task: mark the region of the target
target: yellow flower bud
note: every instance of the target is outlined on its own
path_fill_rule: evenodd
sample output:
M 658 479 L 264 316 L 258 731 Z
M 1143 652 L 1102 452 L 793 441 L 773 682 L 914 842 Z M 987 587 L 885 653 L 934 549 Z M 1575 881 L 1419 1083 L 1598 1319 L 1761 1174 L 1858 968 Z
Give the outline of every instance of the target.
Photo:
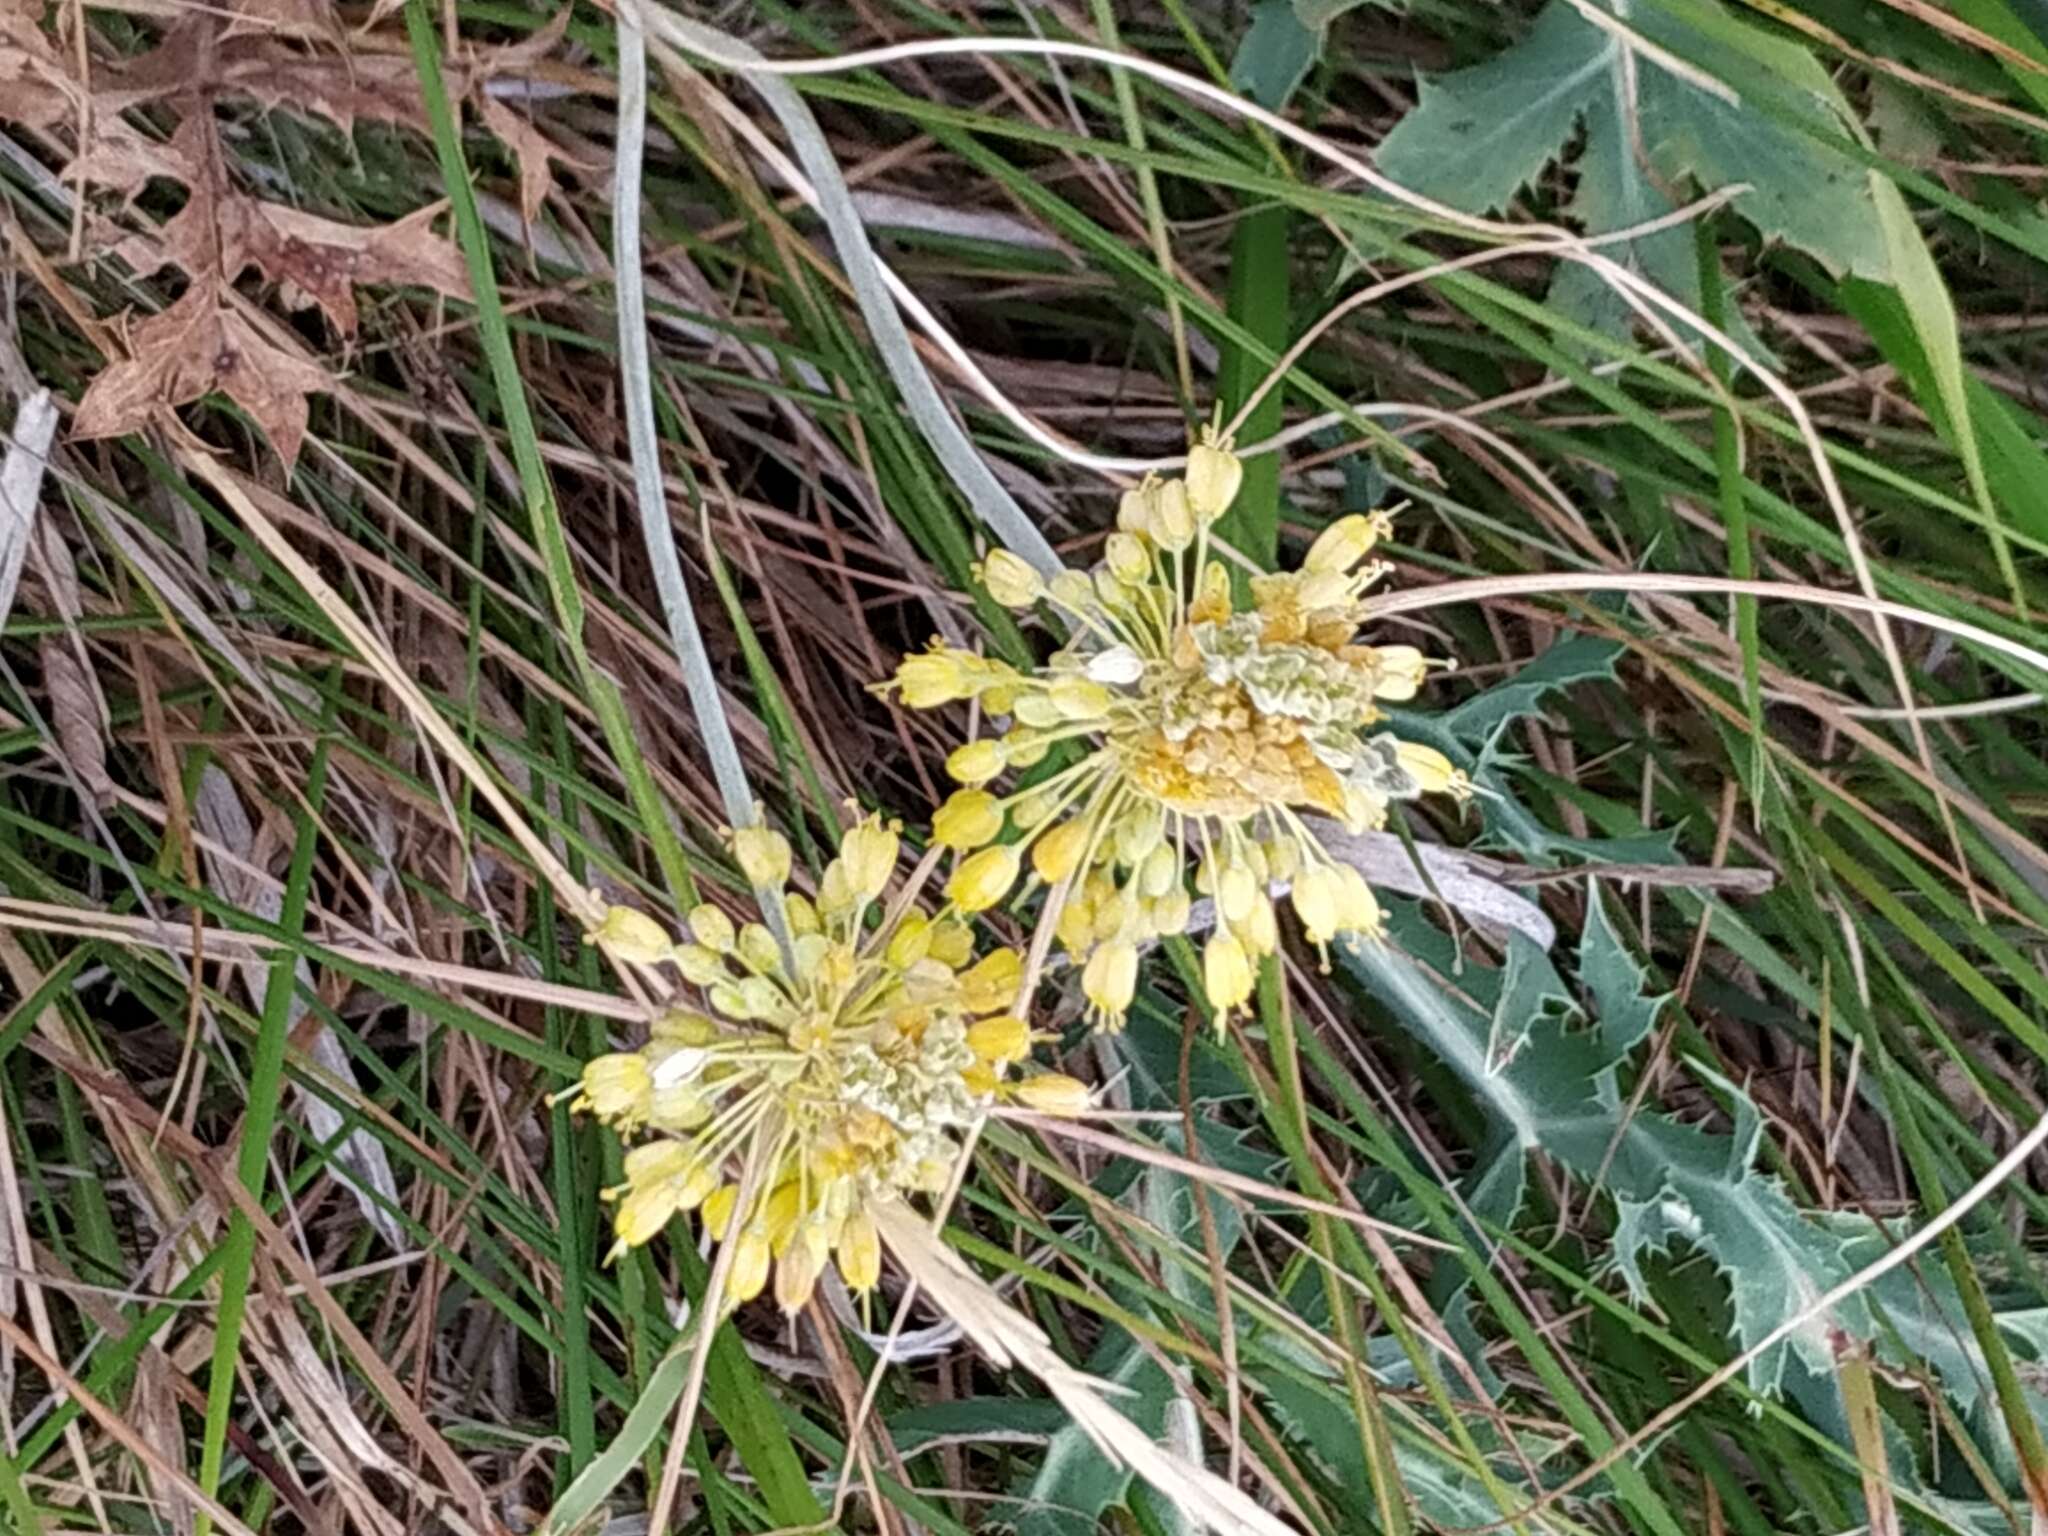
M 881 1265 L 881 1244 L 874 1221 L 864 1208 L 856 1208 L 848 1217 L 840 1235 L 837 1252 L 837 1266 L 848 1288 L 858 1295 L 873 1289 L 879 1280 Z
M 787 882 L 793 864 L 789 842 L 778 832 L 766 827 L 754 826 L 736 829 L 731 835 L 735 859 L 748 882 L 757 889 L 780 890 Z
M 1029 607 L 1046 593 L 1046 584 L 1040 573 L 1027 561 L 1008 550 L 1000 549 L 991 552 L 977 567 L 975 573 L 996 602 L 1007 608 L 1018 609 Z
M 932 941 L 930 921 L 921 915 L 913 913 L 905 916 L 892 934 L 885 948 L 885 960 L 893 968 L 904 970 L 924 959 L 930 950 Z
M 861 901 L 873 900 L 881 894 L 894 874 L 900 849 L 900 837 L 894 829 L 883 824 L 878 817 L 869 817 L 846 833 L 841 845 L 840 858 L 845 867 L 847 880 Z
M 1024 1079 L 1010 1090 L 1015 1100 L 1024 1107 L 1035 1112 L 1059 1116 L 1072 1116 L 1085 1113 L 1090 1106 L 1090 1094 L 1085 1084 L 1065 1074 L 1047 1073 Z
M 1091 580 L 1085 572 L 1069 569 L 1064 569 L 1053 577 L 1047 588 L 1048 595 L 1055 604 L 1070 611 L 1086 611 L 1095 604 L 1095 591 Z
M 816 908 L 808 898 L 797 892 L 787 892 L 784 897 L 784 907 L 785 917 L 792 935 L 799 938 L 820 932 L 820 924 Z
M 631 1249 L 647 1242 L 659 1234 L 676 1211 L 675 1190 L 666 1183 L 632 1188 L 619 1203 L 612 1219 L 616 1242 L 607 1255 L 607 1262 L 614 1262 Z
M 1405 645 L 1394 645 L 1376 648 L 1374 659 L 1378 670 L 1373 690 L 1375 698 L 1396 702 L 1402 702 L 1414 698 L 1426 676 L 1428 663 L 1416 647 Z
M 961 911 L 971 913 L 986 910 L 1003 899 L 1017 879 L 1022 861 L 1014 845 L 993 845 L 971 855 L 957 867 L 946 887 L 946 895 Z
M 1185 932 L 1191 917 L 1191 901 L 1184 887 L 1176 885 L 1150 902 L 1148 908 L 1148 918 L 1153 933 L 1161 937 L 1177 935 Z
M 957 969 L 972 957 L 974 946 L 973 931 L 969 925 L 956 920 L 944 919 L 932 923 L 930 952 L 931 958 L 951 969 Z
M 773 1256 L 780 1258 L 788 1249 L 796 1234 L 803 1211 L 801 1186 L 792 1180 L 779 1185 L 762 1201 L 754 1224 L 760 1227 L 768 1241 Z
M 1302 572 L 1323 572 L 1348 573 L 1369 553 L 1387 529 L 1384 514 L 1354 514 L 1341 517 L 1326 527 L 1313 542 L 1301 565 Z
M 1219 929 L 1210 936 L 1204 948 L 1204 990 L 1211 1005 L 1221 1016 L 1242 1005 L 1250 997 L 1253 981 L 1253 969 L 1244 945 L 1232 933 Z
M 658 1014 L 650 1024 L 651 1042 L 673 1046 L 698 1047 L 708 1045 L 718 1037 L 717 1025 L 703 1014 L 680 1008 L 669 1008 Z
M 723 1241 L 737 1203 L 738 1187 L 730 1183 L 720 1184 L 704 1201 L 701 1212 L 701 1219 L 707 1232 L 714 1241 Z
M 1185 482 L 1176 478 L 1161 483 L 1152 510 L 1151 537 L 1161 548 L 1170 552 L 1178 552 L 1187 548 L 1194 540 L 1197 522 Z
M 995 838 L 1001 832 L 1003 817 L 1001 805 L 992 794 L 980 789 L 964 788 L 954 792 L 934 813 L 931 824 L 933 839 L 942 846 L 964 851 L 980 847 Z
M 971 968 L 960 973 L 957 982 L 962 1007 L 969 1012 L 985 1012 L 1014 1005 L 1022 974 L 1022 958 L 1015 949 L 1005 947 L 991 951 Z
M 1078 955 L 1092 944 L 1094 916 L 1094 903 L 1084 896 L 1074 895 L 1061 905 L 1055 925 L 1055 934 L 1064 948 L 1071 953 Z
M 1145 582 L 1152 574 L 1151 557 L 1144 544 L 1135 533 L 1118 530 L 1108 535 L 1104 547 L 1104 563 L 1116 580 L 1127 586 L 1137 586 Z
M 709 903 L 704 903 L 692 909 L 687 918 L 688 927 L 697 943 L 722 955 L 734 949 L 736 933 L 733 922 L 723 910 Z
M 1232 451 L 1232 439 L 1206 427 L 1201 439 L 1190 451 L 1185 471 L 1187 496 L 1194 513 L 1205 522 L 1213 521 L 1229 507 L 1238 493 L 1244 474 L 1243 464 Z
M 603 1121 L 627 1131 L 644 1122 L 650 1110 L 653 1090 L 652 1074 L 646 1059 L 637 1052 L 600 1055 L 583 1066 L 580 1091 L 571 1103 L 575 1109 L 587 1109 Z
M 700 945 L 678 945 L 671 956 L 686 980 L 699 987 L 709 987 L 725 982 L 730 979 L 723 960 L 718 954 Z
M 981 738 L 956 748 L 946 759 L 946 771 L 956 782 L 972 786 L 984 784 L 1000 775 L 1007 765 L 1005 748 L 1001 740 Z
M 1021 726 L 1013 728 L 1001 738 L 1004 760 L 1007 766 L 1018 769 L 1029 769 L 1043 760 L 1050 750 L 1050 741 L 1040 732 Z M 1019 814 L 1019 808 L 1013 808 L 1013 815 Z
M 899 665 L 893 681 L 905 706 L 914 709 L 932 708 L 970 697 L 974 691 L 973 664 L 977 658 L 936 644 L 931 651 L 905 657 Z
M 1340 932 L 1355 932 L 1376 939 L 1383 929 L 1381 909 L 1374 894 L 1360 872 L 1351 866 L 1346 865 L 1338 867 L 1339 885 L 1338 928 Z
M 771 1255 L 766 1237 L 753 1225 L 738 1234 L 726 1281 L 726 1294 L 732 1306 L 742 1304 L 759 1295 L 764 1288 L 769 1274 Z
M 1135 994 L 1138 965 L 1136 946 L 1128 940 L 1113 939 L 1096 947 L 1083 968 L 1082 985 L 1085 996 L 1099 1014 L 1110 1020 L 1120 1020 L 1128 1010 Z
M 1335 866 L 1317 864 L 1301 870 L 1294 879 L 1291 891 L 1291 902 L 1310 942 L 1319 946 L 1327 944 L 1339 929 L 1342 892 L 1341 878 Z
M 1124 492 L 1120 498 L 1117 515 L 1117 530 L 1132 535 L 1147 535 L 1151 533 L 1160 484 L 1155 476 L 1148 474 L 1139 485 Z
M 1444 753 L 1424 744 L 1400 741 L 1396 750 L 1397 760 L 1424 793 L 1449 793 L 1461 799 L 1470 794 L 1469 782 Z
M 1020 1061 L 1029 1053 L 1031 1040 L 1030 1030 L 1024 1020 L 1010 1013 L 977 1021 L 967 1029 L 967 1045 L 984 1062 L 1009 1063 Z
M 782 968 L 780 948 L 772 932 L 761 923 L 748 923 L 739 931 L 737 949 L 743 962 L 755 972 L 770 975 L 780 975 Z
M 599 925 L 586 936 L 585 942 L 599 944 L 615 959 L 629 963 L 649 965 L 662 963 L 672 958 L 673 940 L 660 924 L 643 912 L 625 906 L 609 906 Z
M 1279 939 L 1276 912 L 1269 896 L 1261 890 L 1238 934 L 1250 955 L 1257 956 L 1272 954 L 1277 950 Z
M 1068 720 L 1091 720 L 1106 714 L 1114 702 L 1114 695 L 1104 686 L 1080 675 L 1066 674 L 1056 678 L 1049 689 L 1049 698 L 1060 716 Z
M 1034 871 L 1050 885 L 1068 878 L 1076 869 L 1088 843 L 1090 832 L 1089 824 L 1075 816 L 1041 835 L 1032 845 L 1031 854 Z
M 823 1266 L 823 1257 L 811 1242 L 796 1242 L 776 1262 L 774 1291 L 777 1304 L 785 1314 L 792 1315 L 801 1310 L 809 1301 Z
M 1216 878 L 1216 896 L 1217 910 L 1226 924 L 1236 925 L 1246 921 L 1260 893 L 1258 880 L 1249 865 L 1240 861 L 1234 861 L 1222 867 Z

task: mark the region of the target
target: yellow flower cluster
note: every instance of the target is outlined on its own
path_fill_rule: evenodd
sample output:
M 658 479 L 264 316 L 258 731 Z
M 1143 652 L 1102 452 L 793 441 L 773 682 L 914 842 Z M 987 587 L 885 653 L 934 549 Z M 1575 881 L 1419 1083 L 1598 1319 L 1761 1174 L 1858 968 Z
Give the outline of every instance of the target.
M 676 1214 L 697 1211 L 715 1240 L 733 1234 L 725 1294 L 732 1305 L 754 1298 L 769 1285 L 786 1312 L 803 1307 L 828 1261 L 857 1293 L 874 1287 L 882 1264 L 873 1204 L 944 1188 L 970 1125 L 1000 1096 L 1048 1113 L 1078 1113 L 1088 1105 L 1083 1084 L 1055 1073 L 1008 1079 L 1031 1051 L 1032 1033 L 1016 1012 L 1023 962 L 1015 950 L 1001 948 L 977 959 L 970 926 L 953 916 L 928 917 L 900 899 L 872 921 L 896 875 L 898 832 L 871 817 L 847 833 L 811 900 L 791 889 L 781 895 L 790 949 L 760 922 L 739 926 L 716 905 L 696 907 L 680 943 L 644 913 L 613 906 L 589 938 L 623 961 L 675 967 L 702 996 L 706 1012 L 675 1008 L 659 1016 L 641 1049 L 600 1056 L 586 1065 L 572 1103 L 632 1138 L 616 1199 L 614 1256 L 657 1235 Z M 790 875 L 790 849 L 778 833 L 753 828 L 735 835 L 735 856 L 757 889 L 779 890 Z
M 1218 920 L 1203 950 L 1204 991 L 1220 1018 L 1248 1001 L 1258 960 L 1278 945 L 1272 888 L 1284 882 L 1308 939 L 1320 948 L 1341 935 L 1377 936 L 1381 912 L 1361 875 L 1328 853 L 1302 813 L 1320 813 L 1355 831 L 1383 825 L 1389 803 L 1435 791 L 1465 797 L 1471 786 L 1439 751 L 1368 729 L 1385 719 L 1380 703 L 1413 698 L 1431 665 L 1413 646 L 1362 644 L 1357 632 L 1369 609 L 1365 594 L 1389 568 L 1367 558 L 1388 527 L 1384 514 L 1345 516 L 1323 531 L 1297 570 L 1249 578 L 1250 607 L 1240 608 L 1210 529 L 1236 496 L 1243 470 L 1227 441 L 1208 431 L 1191 453 L 1184 478 L 1149 479 L 1125 495 L 1098 566 L 1045 578 L 1012 554 L 992 554 L 980 572 L 993 597 L 1015 608 L 1044 602 L 1065 620 L 1071 640 L 1042 667 L 1028 671 L 941 644 L 905 660 L 888 686 L 916 710 L 969 700 L 1007 727 L 957 748 L 946 765 L 960 787 L 934 814 L 934 839 L 961 852 L 946 891 L 960 910 L 973 913 L 1001 901 L 1028 865 L 1053 892 L 1046 917 L 1078 964 L 1093 1018 L 1118 1028 L 1134 998 L 1140 945 L 1189 927 L 1189 881 L 1214 900 Z M 987 785 L 1071 745 L 1081 758 L 1027 788 L 1001 797 Z

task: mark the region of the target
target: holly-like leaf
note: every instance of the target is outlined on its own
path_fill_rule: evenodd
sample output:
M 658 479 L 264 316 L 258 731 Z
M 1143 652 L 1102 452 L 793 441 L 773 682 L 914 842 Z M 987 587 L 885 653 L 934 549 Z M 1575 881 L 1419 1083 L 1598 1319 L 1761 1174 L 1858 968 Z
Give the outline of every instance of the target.
M 1503 724 L 1535 713 L 1549 696 L 1580 682 L 1612 680 L 1623 646 L 1591 635 L 1574 634 L 1553 644 L 1532 662 L 1441 716 L 1442 723 L 1458 737 L 1481 744 Z
M 1716 1088 L 1734 1122 L 1725 1135 L 1650 1110 L 1623 1117 L 1618 1075 L 1663 1002 L 1643 993 L 1642 975 L 1602 916 L 1590 919 L 1580 978 L 1597 1017 L 1589 1024 L 1572 1014 L 1545 1007 L 1525 1023 L 1522 1048 L 1504 1062 L 1490 1059 L 1488 1046 L 1501 1030 L 1529 1013 L 1528 999 L 1567 993 L 1546 956 L 1531 946 L 1503 968 L 1488 968 L 1466 955 L 1453 993 L 1422 968 L 1449 976 L 1455 959 L 1449 940 L 1410 904 L 1389 905 L 1390 945 L 1349 949 L 1346 969 L 1386 1004 L 1395 1018 L 1457 1074 L 1476 1101 L 1529 1151 L 1540 1151 L 1583 1180 L 1598 1180 L 1617 1204 L 1614 1263 L 1634 1294 L 1647 1291 L 1641 1258 L 1683 1244 L 1705 1253 L 1727 1279 L 1739 1346 L 1753 1346 L 1851 1272 L 1847 1235 L 1799 1212 L 1776 1181 L 1755 1168 L 1763 1122 L 1743 1091 L 1695 1067 Z M 1817 1374 L 1830 1369 L 1829 1325 L 1868 1338 L 1875 1328 L 1866 1306 L 1853 1297 L 1753 1361 L 1748 1376 L 1757 1391 L 1776 1391 L 1795 1357 Z
M 1810 54 L 1727 18 L 1712 0 L 1688 0 L 1683 21 L 1661 7 L 1629 7 L 1615 28 L 1596 26 L 1565 0 L 1552 0 L 1520 43 L 1480 65 L 1421 83 L 1418 104 L 1387 136 L 1378 167 L 1413 190 L 1475 213 L 1499 208 L 1566 152 L 1576 132 L 1585 131 L 1572 210 L 1592 235 L 1628 228 L 1672 211 L 1674 190 L 1746 185 L 1732 206 L 1766 235 L 1806 250 L 1835 272 L 1889 280 L 1891 260 L 1868 178 L 1860 166 L 1732 91 L 1718 92 L 1701 82 L 1732 78 L 1820 128 L 1840 131 L 1846 106 Z M 1681 226 L 1614 245 L 1607 253 L 1674 297 L 1697 309 L 1698 277 L 1690 232 Z M 1581 323 L 1621 332 L 1631 323 L 1630 309 L 1595 274 L 1567 263 L 1552 300 Z
M 1589 101 L 1610 75 L 1619 52 L 1610 37 L 1582 20 L 1563 0 L 1552 0 L 1522 42 L 1479 66 L 1420 82 L 1418 104 L 1385 138 L 1376 157 L 1377 168 L 1409 189 L 1474 213 L 1499 210 L 1563 151 Z

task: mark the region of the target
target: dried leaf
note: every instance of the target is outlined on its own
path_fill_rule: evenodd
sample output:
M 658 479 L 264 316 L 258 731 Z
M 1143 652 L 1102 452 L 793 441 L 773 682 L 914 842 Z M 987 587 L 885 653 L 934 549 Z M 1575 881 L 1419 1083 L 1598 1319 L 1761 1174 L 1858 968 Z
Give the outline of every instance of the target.
M 152 179 L 165 178 L 189 183 L 203 172 L 174 141 L 160 142 L 140 133 L 114 113 L 94 116 L 88 145 L 65 168 L 62 179 L 80 186 L 99 185 L 119 190 L 132 201 Z
M 442 205 L 429 206 L 386 226 L 350 226 L 276 204 L 251 204 L 256 211 L 245 226 L 250 238 L 245 259 L 283 286 L 287 301 L 296 309 L 318 304 L 343 336 L 353 336 L 358 321 L 353 288 L 360 284 L 397 283 L 426 287 L 450 297 L 468 299 L 470 290 L 467 268 L 458 246 L 432 232 L 431 223 L 443 212 Z
M 521 214 L 527 224 L 533 223 L 554 185 L 550 160 L 576 163 L 527 118 L 487 92 L 478 91 L 477 100 L 485 126 L 511 151 L 519 166 Z
M 429 131 L 410 55 L 359 48 L 344 56 L 308 54 L 270 35 L 222 36 L 218 22 L 211 16 L 185 20 L 171 27 L 157 47 L 95 82 L 95 103 L 103 114 L 180 95 L 235 95 L 253 98 L 268 109 L 287 108 L 300 115 L 320 115 L 351 132 L 358 118 L 395 123 Z
M 51 722 L 58 749 L 79 783 L 103 810 L 115 801 L 115 787 L 106 769 L 106 738 L 96 690 L 70 634 L 53 634 L 40 641 L 39 653 Z
M 155 410 L 186 404 L 218 390 L 247 412 L 288 469 L 293 465 L 308 422 L 307 395 L 328 388 L 329 376 L 321 369 L 270 344 L 244 318 L 222 307 L 212 283 L 196 283 L 170 308 L 133 326 L 129 342 L 131 356 L 108 367 L 88 388 L 74 420 L 74 436 L 83 439 L 119 435 L 144 426 Z
M 74 113 L 68 74 L 41 24 L 43 6 L 40 0 L 0 0 L 0 116 L 32 128 L 47 127 Z
M 115 248 L 142 278 L 173 262 L 197 279 L 208 277 L 230 285 L 250 266 L 282 285 L 291 308 L 320 307 L 344 337 L 353 336 L 358 323 L 353 288 L 362 283 L 412 283 L 455 297 L 469 296 L 467 270 L 459 250 L 430 229 L 441 208 L 436 204 L 387 226 L 353 226 L 250 197 L 225 185 L 211 112 L 190 112 L 167 145 L 158 147 L 147 172 L 184 179 L 192 192 L 184 207 L 153 235 L 133 235 Z M 122 146 L 112 141 L 105 162 L 86 165 L 96 180 L 132 176 L 137 166 L 118 157 Z

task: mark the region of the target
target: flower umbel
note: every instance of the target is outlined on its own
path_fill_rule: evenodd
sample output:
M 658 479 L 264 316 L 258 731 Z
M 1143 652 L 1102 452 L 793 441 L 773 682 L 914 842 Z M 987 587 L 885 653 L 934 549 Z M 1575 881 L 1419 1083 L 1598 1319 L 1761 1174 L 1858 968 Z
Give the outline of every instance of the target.
M 1382 731 L 1383 704 L 1413 698 L 1432 663 L 1412 646 L 1362 643 L 1368 591 L 1389 568 L 1367 558 L 1390 526 L 1384 513 L 1347 515 L 1323 531 L 1297 570 L 1251 577 L 1249 606 L 1240 606 L 1210 533 L 1243 478 L 1228 439 L 1206 431 L 1191 453 L 1186 479 L 1149 479 L 1125 495 L 1101 561 L 1091 572 L 1064 571 L 1037 591 L 1070 625 L 1071 642 L 1030 672 L 942 645 L 905 660 L 890 685 L 912 709 L 977 699 L 985 716 L 1009 717 L 1003 732 L 961 746 L 947 764 L 963 786 L 934 818 L 938 840 L 963 852 L 950 892 L 963 909 L 980 910 L 1000 900 L 1024 862 L 1059 895 L 1045 917 L 1079 965 L 1093 1017 L 1117 1028 L 1133 997 L 1137 946 L 1188 927 L 1188 878 L 1215 901 L 1218 919 L 1204 958 L 1205 991 L 1220 1016 L 1245 1003 L 1258 960 L 1278 944 L 1272 887 L 1291 881 L 1294 905 L 1312 943 L 1379 933 L 1379 905 L 1356 870 L 1330 856 L 1304 815 L 1321 814 L 1356 831 L 1383 825 L 1389 803 L 1433 792 L 1469 796 L 1470 784 L 1442 754 Z M 1062 743 L 1080 744 L 1087 755 L 1044 781 L 1003 799 L 986 787 L 1006 768 L 1030 767 Z M 998 845 L 1006 822 L 1022 836 Z
M 726 1297 L 736 1305 L 770 1287 L 786 1311 L 801 1309 L 829 1261 L 856 1292 L 875 1285 L 881 1263 L 872 1208 L 878 1203 L 944 1189 L 968 1129 L 998 1096 L 1016 1097 L 1069 1112 L 1085 1107 L 1086 1091 L 1066 1078 L 1010 1076 L 1030 1049 L 1030 1031 L 1013 1012 L 1022 966 L 1014 950 L 974 957 L 973 932 L 961 921 L 904 910 L 882 925 L 869 922 L 896 873 L 899 844 L 895 830 L 871 817 L 850 831 L 812 901 L 791 890 L 782 897 L 792 946 L 786 956 L 763 924 L 736 925 L 715 906 L 689 913 L 690 942 L 670 947 L 675 964 L 702 992 L 708 1012 L 673 1009 L 656 1019 L 646 1046 L 588 1062 L 573 1102 L 625 1134 L 651 1134 L 626 1154 L 624 1183 L 614 1190 L 615 1255 L 658 1234 L 674 1216 L 701 1208 L 708 1229 L 734 1244 Z M 653 919 L 616 923 L 616 909 L 606 922 L 652 945 Z M 787 854 L 767 846 L 743 850 L 770 873 Z

